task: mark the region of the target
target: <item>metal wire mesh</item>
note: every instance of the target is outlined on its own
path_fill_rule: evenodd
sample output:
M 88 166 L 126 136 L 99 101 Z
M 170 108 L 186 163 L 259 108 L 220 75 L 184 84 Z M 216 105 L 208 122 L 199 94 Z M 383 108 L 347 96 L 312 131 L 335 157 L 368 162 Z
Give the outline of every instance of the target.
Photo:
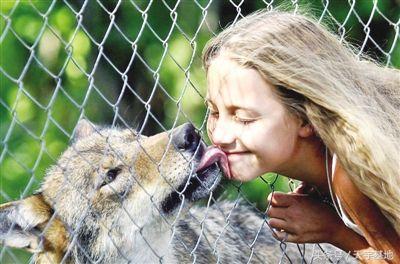
M 173 1 L 123 1 L 56 0 L 50 1 L 1 1 L 1 96 L 0 100 L 1 122 L 1 152 L 0 161 L 1 175 L 0 202 L 4 203 L 26 197 L 38 189 L 48 167 L 56 162 L 60 155 L 72 142 L 77 121 L 83 118 L 97 124 L 106 124 L 112 129 L 133 127 L 130 131 L 135 135 L 150 135 L 167 131 L 169 140 L 160 160 L 153 160 L 161 177 L 168 178 L 163 172 L 162 165 L 172 141 L 170 130 L 187 121 L 195 124 L 200 131 L 204 129 L 206 110 L 203 104 L 205 77 L 201 68 L 200 55 L 205 42 L 227 25 L 260 8 L 272 10 L 283 2 L 291 6 L 294 13 L 303 3 L 315 10 L 321 21 L 328 19 L 343 41 L 347 39 L 359 46 L 359 52 L 379 57 L 384 64 L 396 67 L 400 66 L 399 21 L 396 3 L 388 1 L 252 1 L 219 1 L 215 0 Z M 243 252 L 245 262 L 275 263 L 264 259 L 257 246 L 265 232 L 271 232 L 265 220 L 264 212 L 269 206 L 265 200 L 267 194 L 276 190 L 288 191 L 294 188 L 295 183 L 281 176 L 268 174 L 250 183 L 224 182 L 200 207 L 184 213 L 185 200 L 180 191 L 181 202 L 175 215 L 186 215 L 187 220 L 199 233 L 184 233 L 176 218 L 164 217 L 156 201 L 156 196 L 135 176 L 132 183 L 144 192 L 157 212 L 168 227 L 169 235 L 164 242 L 168 250 L 160 252 L 160 242 L 149 234 L 145 224 L 127 208 L 121 208 L 129 218 L 144 253 L 151 256 L 135 262 L 168 262 L 170 253 L 185 255 L 186 262 L 201 263 L 205 253 L 212 256 L 207 262 L 223 262 L 225 254 L 219 245 L 237 229 L 233 219 L 242 212 L 240 207 L 251 207 L 260 220 L 254 226 L 256 232 L 237 234 L 237 243 L 247 248 Z M 327 250 L 318 245 L 297 245 L 298 261 L 318 263 L 335 263 L 347 258 L 342 252 Z M 95 235 L 69 232 L 71 244 L 60 261 L 67 262 L 72 255 L 88 263 L 105 261 L 110 253 L 106 250 L 95 260 L 83 243 Z M 87 193 L 65 172 L 64 184 L 74 191 L 84 198 L 86 206 L 76 223 L 83 223 L 95 206 L 91 202 L 96 195 L 95 191 Z M 1 245 L 0 258 L 1 263 L 33 263 L 37 254 L 32 255 Z M 115 248 L 121 262 L 131 262 L 133 257 L 118 247 L 120 242 L 113 240 L 113 232 L 119 228 L 118 219 L 106 225 L 109 234 L 106 248 Z M 286 254 L 288 243 L 278 241 L 279 251 L 273 252 L 281 263 L 297 263 Z M 89 157 L 74 149 L 82 165 L 98 170 Z M 110 143 L 101 151 L 103 156 L 112 151 L 123 162 L 123 154 Z M 224 221 L 217 230 L 213 225 L 217 213 Z M 52 226 L 48 224 L 41 231 L 43 236 Z M 57 216 L 57 211 L 49 219 L 50 224 Z M 96 127 L 97 134 L 105 134 L 101 128 Z M 136 138 L 139 148 L 147 151 Z M 106 133 L 107 143 L 112 136 Z M 9 232 L 17 226 L 12 225 Z

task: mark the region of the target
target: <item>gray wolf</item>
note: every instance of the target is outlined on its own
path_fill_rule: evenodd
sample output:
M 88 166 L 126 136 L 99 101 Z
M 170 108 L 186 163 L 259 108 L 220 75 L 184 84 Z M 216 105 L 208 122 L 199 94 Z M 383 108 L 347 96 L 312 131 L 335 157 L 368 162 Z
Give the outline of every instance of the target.
M 222 263 L 269 263 L 288 262 L 287 256 L 295 263 L 300 263 L 301 256 L 296 246 L 281 244 L 273 238 L 263 218 L 246 207 L 227 202 L 217 203 L 207 207 L 188 207 L 193 202 L 209 196 L 220 181 L 219 167 L 214 163 L 196 172 L 206 146 L 191 124 L 185 124 L 172 131 L 146 137 L 129 129 L 99 128 L 84 120 L 79 122 L 75 130 L 73 143 L 61 156 L 56 164 L 48 170 L 40 189 L 35 194 L 24 199 L 3 204 L 0 208 L 0 241 L 5 246 L 21 248 L 32 252 L 35 263 Z M 285 255 L 281 249 L 287 246 Z

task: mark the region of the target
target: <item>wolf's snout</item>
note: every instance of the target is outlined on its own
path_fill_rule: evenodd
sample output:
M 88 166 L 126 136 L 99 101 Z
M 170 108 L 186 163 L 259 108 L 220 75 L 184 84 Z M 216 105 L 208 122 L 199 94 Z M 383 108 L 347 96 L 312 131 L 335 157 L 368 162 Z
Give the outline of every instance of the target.
M 173 137 L 172 142 L 177 149 L 184 151 L 188 151 L 195 152 L 200 142 L 200 136 L 196 131 L 195 127 L 190 123 L 186 123 L 181 126 L 177 128 L 176 129 L 173 133 Z

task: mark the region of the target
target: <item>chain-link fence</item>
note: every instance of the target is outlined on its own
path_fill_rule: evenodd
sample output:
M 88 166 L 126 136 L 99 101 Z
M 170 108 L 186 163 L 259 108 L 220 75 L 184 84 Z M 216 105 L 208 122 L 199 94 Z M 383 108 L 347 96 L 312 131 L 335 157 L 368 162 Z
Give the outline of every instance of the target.
M 281 176 L 268 174 L 248 183 L 224 181 L 208 197 L 188 212 L 184 208 L 190 199 L 198 200 L 195 196 L 197 189 L 187 193 L 193 171 L 190 165 L 199 149 L 195 150 L 193 157 L 171 155 L 174 137 L 168 132 L 165 141 L 154 141 L 160 152 L 155 151 L 142 135 L 152 135 L 176 128 L 179 124 L 189 121 L 200 131 L 204 130 L 207 110 L 204 105 L 205 75 L 201 66 L 200 54 L 205 43 L 227 25 L 256 10 L 263 8 L 271 10 L 285 3 L 294 12 L 305 7 L 335 30 L 341 38 L 358 46 L 360 54 L 365 53 L 377 58 L 384 64 L 393 67 L 400 67 L 399 20 L 398 2 L 389 0 L 369 1 L 341 1 L 181 0 L 119 0 L 1 1 L 1 78 L 0 119 L 1 150 L 0 163 L 1 176 L 0 203 L 4 203 L 28 197 L 39 189 L 45 174 L 64 175 L 49 182 L 41 190 L 54 188 L 53 201 L 59 209 L 45 209 L 49 201 L 44 204 L 40 193 L 24 207 L 21 212 L 35 206 L 43 209 L 40 217 L 30 218 L 19 217 L 18 223 L 1 223 L 0 232 L 13 236 L 7 244 L 3 234 L 0 255 L 1 263 L 33 263 L 37 257 L 44 262 L 68 262 L 71 258 L 86 263 L 100 262 L 163 263 L 176 262 L 209 263 L 219 262 L 292 263 L 333 263 L 344 261 L 346 254 L 333 248 L 319 245 L 295 245 L 273 240 L 263 212 L 267 209 L 266 197 L 271 192 L 278 190 L 288 192 L 295 187 L 295 183 Z M 110 190 L 119 196 L 113 198 L 97 193 L 98 188 L 86 189 L 89 183 L 73 176 L 78 173 L 71 168 L 83 167 L 94 175 L 103 175 L 97 187 L 110 184 Z M 66 157 L 50 170 L 78 133 L 84 136 L 90 132 L 95 134 L 90 143 L 71 147 Z M 168 184 L 135 177 L 117 185 L 116 177 L 122 178 L 124 166 L 130 167 L 128 175 L 137 175 L 139 170 L 149 177 L 159 178 Z M 147 153 L 142 159 L 142 168 L 127 164 L 127 157 Z M 80 119 L 88 120 L 93 124 L 110 126 L 108 130 L 83 123 L 82 129 L 75 128 Z M 108 157 L 116 163 L 104 171 L 100 168 Z M 196 176 L 200 183 L 197 188 L 211 189 L 212 184 L 203 182 Z M 126 199 L 136 199 L 133 207 L 125 204 Z M 136 191 L 136 195 L 127 195 L 127 186 Z M 176 167 L 176 161 L 183 157 L 186 163 Z M 180 176 L 171 179 L 172 171 L 178 171 Z M 10 211 L 12 207 L 4 207 L 0 215 Z M 128 144 L 136 144 L 134 150 L 127 150 Z M 33 254 L 6 245 L 30 250 Z M 121 128 L 129 128 L 130 133 L 121 132 Z M 93 148 L 99 154 L 93 156 Z M 164 196 L 168 189 L 171 195 Z

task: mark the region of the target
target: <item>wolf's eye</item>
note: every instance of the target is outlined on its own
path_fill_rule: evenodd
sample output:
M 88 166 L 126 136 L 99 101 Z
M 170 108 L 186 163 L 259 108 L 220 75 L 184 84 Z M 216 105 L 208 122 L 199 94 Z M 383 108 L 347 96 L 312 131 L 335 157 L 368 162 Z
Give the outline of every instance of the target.
M 104 181 L 101 186 L 101 187 L 110 183 L 114 181 L 121 170 L 120 168 L 115 168 L 108 170 L 105 177 Z

